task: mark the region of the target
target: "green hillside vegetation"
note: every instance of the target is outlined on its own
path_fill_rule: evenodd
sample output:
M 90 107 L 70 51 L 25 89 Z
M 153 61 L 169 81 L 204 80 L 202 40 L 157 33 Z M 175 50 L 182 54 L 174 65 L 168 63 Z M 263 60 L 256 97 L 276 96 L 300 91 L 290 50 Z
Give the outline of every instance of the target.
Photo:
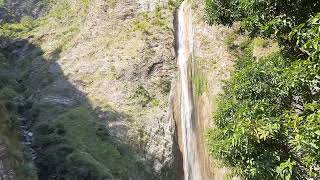
M 13 76 L 8 73 L 9 64 L 8 60 L 2 51 L 0 51 L 0 146 L 7 150 L 5 155 L 0 158 L 6 157 L 6 162 L 5 163 L 16 172 L 16 177 L 21 180 L 22 178 L 27 180 L 36 179 L 36 173 L 34 165 L 31 162 L 31 158 L 30 154 L 24 147 L 20 142 L 22 138 L 20 134 L 17 130 L 19 123 L 17 119 L 17 106 L 14 102 L 14 98 L 18 96 L 19 87 Z
M 233 175 L 248 179 L 306 179 L 319 177 L 320 155 L 320 63 L 320 1 L 285 1 L 265 0 L 261 1 L 223 0 L 206 0 L 207 22 L 212 23 L 231 24 L 240 20 L 240 34 L 249 36 L 249 39 L 238 44 L 234 42 L 238 37 L 229 37 L 226 41 L 231 52 L 237 52 L 237 58 L 235 70 L 230 80 L 226 83 L 225 92 L 220 98 L 217 111 L 212 115 L 215 127 L 210 130 L 207 136 L 210 151 L 213 156 L 219 160 L 221 164 L 232 168 Z M 280 43 L 280 50 L 260 58 L 256 58 L 253 54 L 253 50 L 257 45 L 266 46 L 261 40 L 267 38 L 272 39 Z
M 42 121 L 37 124 L 34 129 L 35 135 L 35 141 L 33 146 L 37 149 L 41 149 L 38 155 L 37 166 L 39 169 L 39 178 L 42 179 L 126 179 L 128 176 L 137 174 L 145 171 L 142 164 L 134 161 L 129 152 L 128 148 L 123 145 L 117 143 L 113 140 L 105 126 L 97 122 L 97 118 L 87 105 L 81 105 L 83 106 L 73 108 L 58 116 L 54 123 L 50 122 Z M 136 168 L 142 167 L 140 170 Z
M 60 78 L 67 84 L 69 84 L 62 73 L 57 76 L 52 76 L 48 73 L 44 72 L 54 60 L 58 54 L 67 49 L 71 39 L 78 31 L 81 23 L 85 17 L 88 6 L 91 1 L 83 0 L 75 5 L 68 1 L 47 1 L 48 5 L 51 9 L 46 16 L 39 19 L 25 18 L 20 22 L 0 24 L 0 39 L 6 42 L 17 42 L 29 43 L 26 39 L 32 37 L 38 32 L 48 32 L 53 29 L 58 30 L 49 37 L 52 38 L 50 49 L 42 49 L 36 44 L 23 44 L 30 47 L 24 55 L 23 62 L 16 67 L 18 74 L 13 74 L 10 68 L 13 68 L 15 59 L 7 59 L 5 55 L 11 53 L 9 48 L 0 49 L 4 53 L 0 55 L 0 130 L 1 140 L 6 141 L 13 154 L 13 167 L 22 174 L 20 179 L 37 179 L 35 173 L 38 175 L 39 179 L 52 180 L 66 179 L 73 180 L 79 180 L 126 179 L 134 177 L 141 179 L 157 179 L 162 178 L 154 176 L 151 169 L 146 167 L 143 161 L 134 157 L 134 150 L 119 142 L 110 135 L 106 125 L 100 122 L 94 109 L 90 106 L 88 102 L 81 102 L 73 107 L 67 108 L 56 105 L 38 104 L 30 101 L 30 107 L 23 107 L 23 114 L 27 114 L 29 121 L 32 123 L 31 130 L 34 134 L 34 138 L 32 146 L 37 153 L 37 158 L 35 164 L 37 168 L 37 172 L 35 170 L 28 155 L 23 154 L 23 146 L 20 141 L 23 139 L 18 135 L 18 123 L 16 117 L 18 113 L 16 110 L 14 97 L 19 96 L 29 96 L 35 91 L 34 87 L 39 88 L 45 88 L 51 82 Z M 41 74 L 32 68 L 31 63 L 41 63 Z M 30 80 L 30 72 L 35 72 L 43 76 Z M 36 39 L 31 43 L 37 43 L 41 44 L 39 37 L 39 43 Z M 111 0 L 111 5 L 116 2 Z M 12 108 L 12 113 L 7 109 Z M 16 80 L 23 79 L 18 83 Z

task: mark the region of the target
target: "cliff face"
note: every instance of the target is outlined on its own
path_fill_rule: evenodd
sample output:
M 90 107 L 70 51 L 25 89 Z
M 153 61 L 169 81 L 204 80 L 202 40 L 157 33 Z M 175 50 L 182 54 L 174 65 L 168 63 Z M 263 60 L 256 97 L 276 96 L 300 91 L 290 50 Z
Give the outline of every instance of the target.
M 61 34 L 70 33 L 66 42 L 63 38 L 57 38 L 60 34 L 61 28 L 50 29 L 50 25 L 39 28 L 39 32 L 34 37 L 35 43 L 41 41 L 41 46 L 48 55 L 61 51 L 57 56 L 56 62 L 70 83 L 85 95 L 93 108 L 97 110 L 98 115 L 107 125 L 113 135 L 129 144 L 133 144 L 135 148 L 149 159 L 154 159 L 153 165 L 157 170 L 161 169 L 163 163 L 170 161 L 172 141 L 171 136 L 173 127 L 167 117 L 168 95 L 175 68 L 174 53 L 172 49 L 173 39 L 171 29 L 172 9 L 166 4 L 160 4 L 154 9 L 155 2 L 149 1 L 144 2 L 138 1 L 123 1 L 111 2 L 100 0 L 96 0 L 89 3 L 83 18 L 74 24 L 74 28 L 67 29 Z M 46 100 L 52 101 L 51 97 L 57 97 L 64 99 L 65 94 L 46 92 L 39 102 Z M 55 67 L 50 67 L 55 74 Z M 52 48 L 56 43 L 58 48 Z
M 116 146 L 125 146 L 136 161 L 140 161 L 148 167 L 146 171 L 168 179 L 175 174 L 168 168 L 173 166 L 173 149 L 174 123 L 169 111 L 169 97 L 171 82 L 175 77 L 175 56 L 173 46 L 172 22 L 174 6 L 165 1 L 136 1 L 128 0 L 118 1 L 106 0 L 79 1 L 53 1 L 45 5 L 51 9 L 42 18 L 40 13 L 42 8 L 38 1 L 25 1 L 32 4 L 35 9 L 28 9 L 29 4 L 24 4 L 20 2 L 12 3 L 6 6 L 6 11 L 13 11 L 17 13 L 15 21 L 19 21 L 23 15 L 29 15 L 39 19 L 29 22 L 33 25 L 30 31 L 22 32 L 9 38 L 2 38 L 2 49 L 5 49 L 10 60 L 16 78 L 23 90 L 20 98 L 24 103 L 20 115 L 28 119 L 28 125 L 34 133 L 36 144 L 32 146 L 39 153 L 37 139 L 41 134 L 38 129 L 42 122 L 62 123 L 66 130 L 66 138 L 73 139 L 77 145 L 76 138 L 85 138 L 89 135 L 74 135 L 79 132 L 90 130 L 84 130 L 80 120 L 72 122 L 65 119 L 72 118 L 70 114 L 77 112 L 77 117 L 85 111 L 84 116 L 89 113 L 88 121 L 93 121 L 106 126 Z M 102 165 L 105 160 L 98 153 L 92 152 L 92 156 Z M 141 173 L 129 172 L 130 177 L 141 179 L 145 178 Z M 86 141 L 82 139 L 83 143 L 79 140 L 80 146 L 87 146 Z M 17 7 L 26 7 L 27 9 L 15 11 Z

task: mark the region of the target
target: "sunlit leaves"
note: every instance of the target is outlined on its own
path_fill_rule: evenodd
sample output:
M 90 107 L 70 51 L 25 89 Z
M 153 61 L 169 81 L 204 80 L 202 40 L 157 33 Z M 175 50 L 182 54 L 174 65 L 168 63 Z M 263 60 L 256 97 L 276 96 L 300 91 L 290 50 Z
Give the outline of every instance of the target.
M 290 180 L 292 177 L 293 172 L 292 171 L 294 166 L 296 166 L 296 163 L 291 161 L 289 158 L 287 161 L 280 164 L 281 165 L 277 167 L 277 172 L 279 175 L 278 179 L 279 178 L 287 180 Z
M 319 65 L 320 57 L 320 13 L 320 1 L 301 0 L 297 1 L 262 0 L 206 0 L 207 20 L 210 24 L 214 23 L 231 24 L 236 21 L 240 21 L 242 30 L 249 32 L 251 36 L 259 35 L 277 39 L 281 45 L 283 52 L 258 60 L 252 57 L 251 48 L 244 48 L 244 54 L 237 60 L 235 72 L 225 88 L 225 93 L 218 104 L 218 109 L 213 118 L 215 126 L 209 133 L 208 140 L 210 151 L 214 156 L 228 166 L 235 167 L 234 173 L 246 179 L 304 179 L 320 177 L 320 69 Z
M 285 179 L 298 179 L 302 177 L 315 177 L 319 174 L 315 170 L 319 163 L 320 158 L 319 153 L 320 132 L 319 125 L 320 121 L 319 116 L 320 107 L 319 102 L 319 91 L 315 91 L 319 85 L 319 69 L 315 62 L 309 60 L 287 59 L 279 54 L 275 54 L 263 59 L 255 60 L 252 56 L 246 55 L 236 63 L 236 71 L 225 88 L 225 92 L 218 105 L 218 109 L 214 116 L 214 121 L 216 126 L 209 134 L 208 140 L 211 153 L 227 165 L 237 168 L 237 175 L 242 176 L 248 179 L 263 179 L 267 177 Z
M 300 25 L 293 29 L 293 30 L 289 35 L 289 36 L 296 44 L 303 52 L 307 53 L 309 57 L 315 60 L 315 59 L 319 59 L 320 53 L 320 13 L 315 16 L 309 19 L 307 23 L 300 24 Z

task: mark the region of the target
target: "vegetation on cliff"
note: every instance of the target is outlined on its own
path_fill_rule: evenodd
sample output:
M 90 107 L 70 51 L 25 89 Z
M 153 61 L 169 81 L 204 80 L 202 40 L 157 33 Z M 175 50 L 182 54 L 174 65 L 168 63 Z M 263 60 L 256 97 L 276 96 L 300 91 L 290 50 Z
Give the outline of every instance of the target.
M 320 13 L 320 3 L 316 1 L 283 1 L 265 0 L 261 1 L 221 0 L 206 0 L 206 6 L 208 23 L 216 23 L 231 24 L 236 21 L 240 21 L 240 32 L 251 37 L 235 44 L 236 37 L 229 37 L 227 41 L 230 48 L 238 57 L 235 72 L 225 86 L 225 94 L 221 96 L 217 110 L 213 117 L 215 127 L 208 132 L 208 141 L 210 152 L 225 165 L 232 167 L 235 175 L 248 179 L 306 179 L 319 177 L 320 159 L 320 70 L 319 65 L 320 57 Z M 254 57 L 253 49 L 257 43 L 263 46 L 268 44 L 263 42 L 263 38 L 270 38 L 279 41 L 281 50 L 260 58 Z
M 148 70 L 148 76 L 157 71 L 168 58 L 163 56 L 157 50 L 157 55 L 161 56 L 161 63 L 149 62 L 151 55 L 155 53 L 148 41 L 164 42 L 158 39 L 158 34 L 166 34 L 162 37 L 170 43 L 170 22 L 167 16 L 171 15 L 171 11 L 157 7 L 155 11 L 134 13 L 130 8 L 137 8 L 135 3 L 110 0 L 92 1 L 85 0 L 73 1 L 50 1 L 41 1 L 49 10 L 45 16 L 34 16 L 27 14 L 17 19 L 8 16 L 8 21 L 0 21 L 0 49 L 5 55 L 0 54 L 0 115 L 7 114 L 3 120 L 0 116 L 0 133 L 1 137 L 9 138 L 8 134 L 15 133 L 8 142 L 18 145 L 12 147 L 12 151 L 17 158 L 13 158 L 14 165 L 21 167 L 24 171 L 22 177 L 27 178 L 26 173 L 30 173 L 30 179 L 90 179 L 174 179 L 172 170 L 168 168 L 162 172 L 160 163 L 162 157 L 152 157 L 159 169 L 157 173 L 137 152 L 131 145 L 124 141 L 127 135 L 127 131 L 115 129 L 125 138 L 121 139 L 107 129 L 106 122 L 110 122 L 116 126 L 123 123 L 130 117 L 115 110 L 101 96 L 110 96 L 117 97 L 109 89 L 116 88 L 118 94 L 120 86 L 126 86 L 124 81 L 130 74 L 125 71 L 124 62 L 119 63 L 119 59 L 131 61 L 129 65 L 133 70 L 132 63 L 134 59 L 149 60 L 142 65 Z M 152 108 L 161 109 L 166 104 L 167 98 L 159 103 L 162 96 L 167 97 L 170 86 L 169 75 L 165 74 L 160 79 L 156 73 L 155 78 L 164 87 L 153 90 L 163 92 L 158 94 L 146 90 L 145 86 L 139 85 L 131 99 L 138 101 L 130 104 L 124 99 L 116 99 L 118 104 L 123 102 L 131 108 L 141 108 L 137 104 L 151 109 L 149 113 L 153 116 L 157 113 Z M 34 161 L 36 168 L 32 165 L 30 157 L 22 154 L 23 146 L 20 142 L 23 138 L 18 135 L 20 123 L 16 116 L 22 116 L 27 120 L 29 129 L 33 134 L 32 148 L 37 152 Z M 72 71 L 64 65 L 73 60 L 78 60 L 72 63 L 72 67 L 78 66 L 79 70 Z M 145 139 L 144 134 L 140 133 L 138 138 L 133 139 L 134 143 L 141 144 L 140 139 Z M 115 64 L 121 67 L 111 67 L 115 75 L 109 78 L 109 66 Z M 82 46 L 80 50 L 69 53 L 70 49 Z M 70 53 L 69 59 L 61 60 L 61 56 Z M 135 38 L 134 45 L 127 42 L 130 37 Z M 159 156 L 165 156 L 162 149 L 159 149 Z M 141 114 L 145 113 L 137 110 L 131 114 Z M 38 6 L 32 3 L 37 0 L 27 0 L 31 5 Z M 143 73 L 132 70 L 136 76 Z M 12 118 L 8 108 L 13 108 Z M 4 5 L 12 1 L 0 1 Z M 138 54 L 149 57 L 137 58 Z M 140 150 L 147 156 L 143 146 Z M 112 9 L 117 3 L 121 4 L 117 8 Z M 163 51 L 171 49 L 161 46 Z M 78 87 L 92 88 L 83 90 Z M 127 49 L 132 49 L 132 53 L 128 53 Z M 118 21 L 126 21 L 124 25 Z M 122 71 L 128 76 L 124 78 Z M 110 85 L 109 81 L 118 85 Z M 109 88 L 101 90 L 100 87 Z M 144 51 L 135 48 L 143 48 Z M 19 102 L 19 108 L 15 106 Z M 19 169 L 14 173 L 20 173 Z
M 27 180 L 36 179 L 36 171 L 34 166 L 31 162 L 31 154 L 21 143 L 22 138 L 21 134 L 18 129 L 20 125 L 18 118 L 18 113 L 19 105 L 16 100 L 21 89 L 10 70 L 10 63 L 3 50 L 0 48 L 0 155 L 1 153 L 0 159 L 2 167 L 1 166 L 2 175 L 10 175 L 10 171 L 14 171 L 16 174 L 11 174 L 14 178 Z

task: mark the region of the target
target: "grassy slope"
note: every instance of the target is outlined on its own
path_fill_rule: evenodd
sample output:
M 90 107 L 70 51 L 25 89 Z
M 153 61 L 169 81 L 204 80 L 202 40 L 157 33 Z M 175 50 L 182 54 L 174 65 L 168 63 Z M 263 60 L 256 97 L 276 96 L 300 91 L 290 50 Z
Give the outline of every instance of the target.
M 113 144 L 111 144 L 111 140 L 101 140 L 97 137 L 96 132 L 95 125 L 97 117 L 94 117 L 93 113 L 88 106 L 81 106 L 81 107 L 68 111 L 58 118 L 65 128 L 67 132 L 67 139 L 73 147 L 77 149 L 82 154 L 84 159 L 88 159 L 94 161 L 97 168 L 109 173 L 125 175 L 126 168 L 130 158 L 122 156 Z M 35 33 L 34 28 L 47 27 L 53 27 L 54 26 L 52 19 L 59 19 L 66 22 L 60 23 L 61 28 L 54 28 L 61 31 L 61 33 L 57 33 L 55 39 L 62 40 L 62 42 L 57 43 L 54 48 L 62 51 L 63 47 L 76 29 L 79 24 L 79 20 L 83 15 L 86 9 L 87 1 L 83 1 L 83 4 L 78 5 L 76 10 L 72 11 L 74 13 L 66 13 L 70 8 L 70 4 L 67 2 L 61 2 L 56 4 L 52 4 L 53 9 L 48 16 L 43 19 L 34 21 L 30 20 L 27 20 L 20 23 L 4 24 L 1 29 L 0 36 L 15 39 L 23 39 L 26 37 Z M 12 162 L 13 168 L 21 167 L 25 164 L 22 153 L 23 149 L 20 143 L 20 137 L 17 132 L 15 127 L 11 127 L 13 122 L 10 121 L 10 117 L 13 119 L 10 114 L 6 109 L 4 105 L 6 101 L 1 101 L 1 120 L 1 128 L 0 132 L 3 140 L 7 144 L 11 154 L 16 153 L 15 155 L 9 158 Z M 8 99 L 14 97 L 15 91 L 7 87 L 11 84 L 7 84 L 1 87 L 1 97 Z M 38 53 L 29 52 L 30 59 L 35 58 L 40 54 Z M 17 178 L 22 177 L 27 178 L 27 176 L 22 172 L 19 173 Z M 72 18 L 77 10 L 79 18 Z M 2 57 L 1 66 L 6 63 Z M 40 123 L 46 123 L 43 119 Z M 10 89 L 4 92 L 3 89 Z M 74 126 L 75 122 L 78 126 Z M 36 177 L 29 177 L 32 179 Z
M 99 133 L 101 126 L 97 119 L 98 119 L 90 106 L 85 103 L 72 109 L 65 109 L 61 115 L 56 116 L 59 110 L 49 106 L 39 107 L 36 111 L 41 111 L 40 116 L 35 119 L 34 132 L 39 124 L 51 124 L 59 123 L 64 127 L 66 134 L 63 138 L 66 138 L 66 144 L 77 150 L 69 156 L 69 160 L 73 158 L 79 160 L 76 156 L 81 154 L 82 162 L 87 161 L 97 169 L 106 173 L 115 178 L 127 178 L 129 174 L 136 177 L 145 176 L 155 178 L 148 172 L 144 168 L 142 163 L 136 160 L 130 155 L 129 150 L 126 146 L 115 142 L 109 137 L 100 137 Z M 34 40 L 41 48 L 36 48 L 28 52 L 25 60 L 29 59 L 22 67 L 21 72 L 18 76 L 25 76 L 28 71 L 28 62 L 32 62 L 32 60 L 41 57 L 45 59 L 56 59 L 56 55 L 67 50 L 72 44 L 72 39 L 76 37 L 86 16 L 89 1 L 80 1 L 76 4 L 72 4 L 68 1 L 59 1 L 51 4 L 52 10 L 44 18 L 34 21 L 27 19 L 20 23 L 3 25 L 1 30 L 0 35 L 14 39 L 24 39 L 31 36 L 36 36 Z M 149 22 L 143 19 L 141 23 L 137 21 L 134 31 L 145 31 Z M 158 16 L 155 22 L 160 26 L 164 26 Z M 24 93 L 28 94 L 32 93 L 32 88 L 27 88 Z M 44 147 L 49 151 L 54 151 L 54 147 Z M 44 34 L 45 31 L 45 40 L 37 35 Z M 50 120 L 56 120 L 54 123 Z

